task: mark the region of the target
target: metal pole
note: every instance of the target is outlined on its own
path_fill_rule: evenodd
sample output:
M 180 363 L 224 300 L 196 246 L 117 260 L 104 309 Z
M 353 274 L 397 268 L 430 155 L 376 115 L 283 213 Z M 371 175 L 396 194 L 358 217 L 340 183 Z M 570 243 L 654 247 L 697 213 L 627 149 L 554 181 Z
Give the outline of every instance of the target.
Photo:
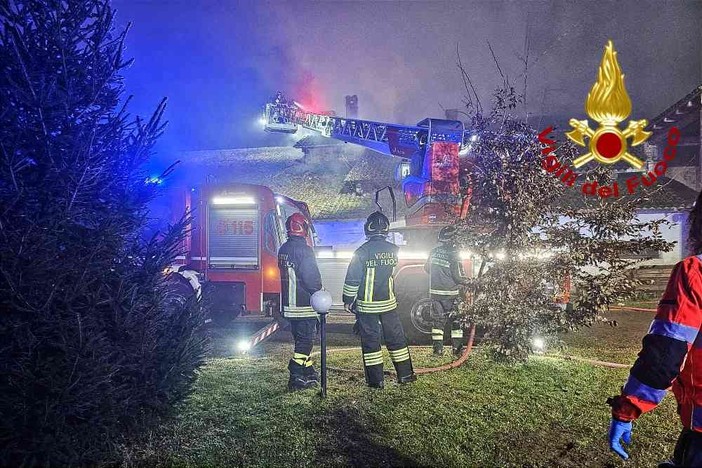
M 321 351 L 321 387 L 320 394 L 322 398 L 326 398 L 327 394 L 327 382 L 326 343 L 326 316 L 328 312 L 318 314 L 320 315 L 320 329 Z

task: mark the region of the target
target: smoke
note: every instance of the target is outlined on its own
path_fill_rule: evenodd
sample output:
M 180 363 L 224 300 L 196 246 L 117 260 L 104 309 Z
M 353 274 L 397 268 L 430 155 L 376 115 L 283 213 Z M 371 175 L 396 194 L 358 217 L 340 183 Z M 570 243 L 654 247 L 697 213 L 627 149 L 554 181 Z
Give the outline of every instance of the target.
M 281 40 L 287 44 L 285 51 L 296 68 L 315 77 L 326 99 L 338 110 L 343 110 L 343 95 L 359 94 L 361 115 L 366 118 L 414 124 L 425 117 L 441 117 L 443 108 L 460 107 L 464 88 L 456 65 L 456 46 L 486 108 L 490 103 L 494 89 L 502 80 L 488 47 L 488 41 L 494 50 L 502 70 L 519 90 L 524 87 L 524 65 L 518 56 L 525 56 L 525 40 L 528 36 L 530 48 L 527 96 L 531 113 L 567 115 L 582 113 L 586 95 L 596 77 L 597 68 L 607 39 L 614 40 L 634 104 L 634 115 L 653 117 L 702 82 L 702 37 L 699 26 L 702 22 L 702 4 L 697 2 L 562 2 L 276 2 L 269 11 L 273 13 Z
M 317 110 L 335 110 L 343 116 L 345 94 L 358 94 L 361 118 L 411 124 L 427 117 L 443 117 L 442 108 L 462 108 L 463 84 L 456 66 L 457 47 L 485 108 L 489 107 L 494 87 L 502 81 L 487 45 L 489 40 L 502 70 L 519 91 L 524 87 L 523 65 L 517 56 L 524 55 L 525 38 L 530 43 L 527 97 L 531 114 L 568 117 L 584 115 L 584 101 L 594 81 L 606 40 L 613 39 L 633 104 L 632 118 L 652 118 L 702 82 L 702 2 L 617 1 L 579 2 L 534 1 L 527 2 L 493 1 L 476 2 L 262 1 L 149 2 L 133 0 L 116 0 L 120 22 L 134 21 L 127 53 L 137 59 L 126 83 L 136 96 L 136 111 L 147 109 L 162 95 L 169 96 L 171 127 L 163 143 L 169 150 L 225 148 L 285 144 L 284 138 L 264 133 L 255 124 L 262 104 L 278 90 Z

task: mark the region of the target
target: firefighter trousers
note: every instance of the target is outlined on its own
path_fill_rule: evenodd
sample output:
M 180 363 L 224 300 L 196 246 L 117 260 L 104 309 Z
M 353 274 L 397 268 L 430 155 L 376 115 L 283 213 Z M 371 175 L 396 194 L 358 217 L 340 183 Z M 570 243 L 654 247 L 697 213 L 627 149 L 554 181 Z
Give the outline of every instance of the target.
M 433 319 L 432 332 L 432 341 L 435 350 L 439 350 L 443 348 L 444 336 L 444 330 L 448 321 L 451 321 L 451 339 L 453 350 L 461 350 L 465 345 L 464 335 L 462 326 L 459 320 L 453 319 L 449 315 L 455 311 L 455 299 L 442 299 L 434 301 L 440 305 L 439 314 Z
M 314 373 L 313 363 L 310 357 L 312 350 L 317 328 L 318 320 L 315 318 L 307 318 L 303 319 L 296 319 L 290 320 L 291 330 L 294 340 L 294 350 L 293 357 L 290 361 L 288 367 L 291 375 L 305 375 Z
M 361 340 L 365 375 L 368 385 L 375 386 L 380 385 L 383 381 L 383 358 L 381 348 L 381 340 L 384 340 L 397 374 L 398 381 L 413 376 L 413 368 L 405 334 L 398 314 L 396 310 L 383 313 L 358 313 L 357 319 Z
M 693 431 L 689 429 L 684 428 L 681 433 L 676 444 L 673 460 L 675 467 L 702 467 L 702 433 Z

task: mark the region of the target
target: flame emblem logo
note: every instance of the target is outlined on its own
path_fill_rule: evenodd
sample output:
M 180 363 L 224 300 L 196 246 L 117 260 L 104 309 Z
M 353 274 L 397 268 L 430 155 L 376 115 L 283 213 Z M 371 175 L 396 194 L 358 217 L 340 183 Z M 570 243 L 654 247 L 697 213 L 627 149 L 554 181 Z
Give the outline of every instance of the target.
M 622 159 L 638 170 L 643 168 L 645 162 L 628 152 L 628 138 L 632 139 L 631 146 L 636 146 L 644 142 L 651 136 L 651 132 L 645 131 L 647 120 L 630 120 L 628 126 L 623 132 L 618 125 L 631 114 L 632 105 L 624 83 L 624 76 L 618 63 L 613 44 L 610 39 L 606 46 L 598 72 L 598 76 L 588 95 L 585 105 L 585 110 L 588 116 L 601 125 L 592 131 L 587 120 L 570 119 L 569 123 L 574 130 L 566 133 L 567 137 L 580 146 L 588 147 L 589 152 L 575 159 L 572 164 L 577 168 L 594 159 L 603 164 L 613 164 Z M 585 137 L 589 138 L 589 144 L 585 144 Z

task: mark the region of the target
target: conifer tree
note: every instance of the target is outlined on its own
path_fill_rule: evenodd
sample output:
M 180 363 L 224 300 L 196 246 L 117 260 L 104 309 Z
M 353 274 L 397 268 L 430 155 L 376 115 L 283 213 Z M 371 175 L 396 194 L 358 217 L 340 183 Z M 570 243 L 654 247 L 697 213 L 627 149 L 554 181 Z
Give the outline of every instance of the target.
M 122 73 L 132 62 L 123 58 L 126 31 L 114 31 L 114 11 L 106 0 L 0 0 L 0 465 L 92 464 L 110 459 L 114 445 L 144 427 L 186 394 L 204 355 L 200 311 L 196 300 L 172 301 L 163 271 L 172 262 L 181 244 L 184 222 L 157 236 L 144 239 L 148 203 L 157 193 L 158 185 L 149 182 L 142 168 L 163 128 L 164 101 L 147 121 L 128 115 Z

